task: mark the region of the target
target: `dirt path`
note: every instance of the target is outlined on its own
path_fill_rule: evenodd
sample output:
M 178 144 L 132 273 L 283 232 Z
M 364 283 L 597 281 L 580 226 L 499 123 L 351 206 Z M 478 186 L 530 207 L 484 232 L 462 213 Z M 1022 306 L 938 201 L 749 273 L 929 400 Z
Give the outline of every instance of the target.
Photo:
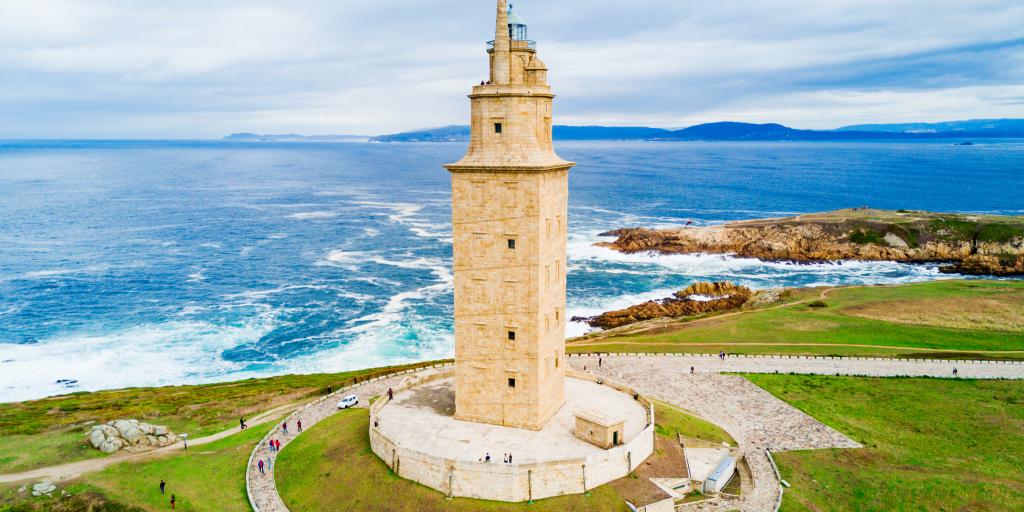
M 90 459 L 59 465 L 45 467 L 23 472 L 6 474 L 0 474 L 0 483 L 11 483 L 25 481 L 42 481 L 57 482 L 72 479 L 86 473 L 99 471 L 116 464 L 129 461 L 141 461 L 181 452 L 184 448 L 183 441 L 165 447 L 149 450 L 133 452 L 122 452 L 101 458 Z M 252 426 L 259 425 L 278 418 L 290 411 L 297 409 L 301 404 L 287 404 L 266 411 L 248 420 L 247 425 Z M 240 432 L 240 427 L 235 427 L 201 438 L 192 439 L 188 441 L 190 447 L 206 445 Z

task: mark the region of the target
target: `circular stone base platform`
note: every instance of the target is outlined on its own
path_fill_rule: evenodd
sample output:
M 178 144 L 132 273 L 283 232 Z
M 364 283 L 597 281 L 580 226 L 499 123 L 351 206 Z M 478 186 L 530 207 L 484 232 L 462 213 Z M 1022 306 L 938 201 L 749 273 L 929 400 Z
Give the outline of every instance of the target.
M 581 492 L 626 475 L 653 452 L 653 423 L 649 405 L 643 398 L 635 399 L 630 389 L 597 383 L 594 377 L 583 375 L 565 380 L 567 401 L 543 430 L 535 431 L 455 420 L 454 379 L 448 374 L 427 382 L 413 383 L 406 389 L 399 389 L 392 401 L 372 407 L 371 444 L 375 453 L 402 477 L 416 481 L 450 495 L 505 501 L 521 501 Z M 625 420 L 622 445 L 606 450 L 574 437 L 575 413 L 581 410 L 592 410 L 613 418 Z M 502 462 L 505 453 L 512 453 L 512 463 Z M 483 461 L 489 453 L 492 462 Z

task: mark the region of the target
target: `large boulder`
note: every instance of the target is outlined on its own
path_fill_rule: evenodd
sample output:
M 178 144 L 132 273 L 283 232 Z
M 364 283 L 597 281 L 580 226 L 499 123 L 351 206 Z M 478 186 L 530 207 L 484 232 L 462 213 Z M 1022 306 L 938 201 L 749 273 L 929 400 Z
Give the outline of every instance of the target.
M 105 453 L 114 453 L 124 448 L 133 447 L 147 448 L 168 446 L 176 442 L 177 438 L 168 427 L 149 424 L 135 420 L 116 420 L 103 425 L 94 426 L 87 434 L 89 444 Z
M 103 443 L 100 448 L 101 451 L 108 454 L 111 454 L 116 452 L 126 445 L 121 438 L 110 438 Z
M 127 420 L 117 420 L 108 424 L 115 428 L 122 436 L 135 426 Z
M 98 427 L 94 427 L 89 434 L 89 442 L 92 447 L 98 449 L 101 447 L 106 440 L 106 436 L 103 430 Z
M 136 426 L 133 426 L 123 433 L 123 439 L 130 444 L 134 445 L 138 444 L 139 440 L 145 437 L 144 432 Z

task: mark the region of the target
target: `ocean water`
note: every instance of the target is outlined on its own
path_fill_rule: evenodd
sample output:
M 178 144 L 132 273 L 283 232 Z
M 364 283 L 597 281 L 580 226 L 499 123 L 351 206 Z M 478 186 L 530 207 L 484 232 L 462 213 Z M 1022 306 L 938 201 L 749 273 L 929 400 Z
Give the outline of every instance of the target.
M 220 142 L 0 142 L 0 402 L 81 390 L 218 381 L 281 373 L 334 371 L 452 356 L 452 294 L 449 176 L 439 165 L 460 158 L 464 144 L 240 144 Z M 1024 142 L 992 141 L 963 148 L 947 142 L 769 143 L 561 143 L 560 155 L 579 163 L 570 178 L 569 315 L 587 315 L 666 295 L 698 280 L 726 279 L 755 287 L 907 282 L 943 278 L 933 266 L 869 263 L 797 265 L 718 256 L 623 255 L 592 246 L 601 231 L 627 226 L 670 226 L 692 221 L 697 225 L 857 206 L 1002 213 L 1024 212 Z M 580 334 L 586 326 L 572 323 L 569 334 Z

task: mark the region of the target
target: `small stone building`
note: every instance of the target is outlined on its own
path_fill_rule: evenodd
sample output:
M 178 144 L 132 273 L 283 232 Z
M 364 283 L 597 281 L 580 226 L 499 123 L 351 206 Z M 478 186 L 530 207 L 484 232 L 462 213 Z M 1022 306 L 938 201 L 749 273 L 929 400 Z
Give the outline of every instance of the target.
M 575 412 L 575 436 L 603 449 L 608 449 L 624 443 L 624 420 L 611 418 L 598 412 L 589 410 L 583 410 Z

